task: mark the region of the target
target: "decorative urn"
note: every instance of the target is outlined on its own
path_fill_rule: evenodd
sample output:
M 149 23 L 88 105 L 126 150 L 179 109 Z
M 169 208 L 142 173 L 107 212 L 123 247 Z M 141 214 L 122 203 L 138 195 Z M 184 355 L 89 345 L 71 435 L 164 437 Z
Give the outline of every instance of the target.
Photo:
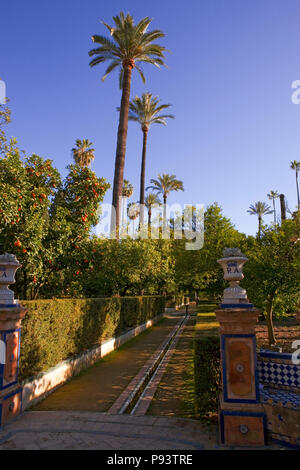
M 15 283 L 15 274 L 17 269 L 21 267 L 21 265 L 16 258 L 15 255 L 6 253 L 0 256 L 0 306 L 6 306 L 4 307 L 11 306 L 15 307 L 18 305 L 18 301 L 14 299 L 14 291 L 10 290 L 8 286 Z
M 249 303 L 247 296 L 246 290 L 241 287 L 239 283 L 244 277 L 242 270 L 244 265 L 248 260 L 239 248 L 225 248 L 223 251 L 223 257 L 217 261 L 222 266 L 224 273 L 224 279 L 229 281 L 230 287 L 224 290 L 221 306 L 221 308 L 253 308 L 253 304 Z

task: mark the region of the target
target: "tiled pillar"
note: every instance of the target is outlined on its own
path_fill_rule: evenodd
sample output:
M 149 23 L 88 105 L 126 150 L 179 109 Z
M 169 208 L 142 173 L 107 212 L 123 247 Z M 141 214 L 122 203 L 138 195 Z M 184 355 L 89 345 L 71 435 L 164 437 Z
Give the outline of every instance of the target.
M 221 354 L 223 390 L 220 399 L 220 432 L 222 442 L 227 445 L 244 446 L 261 446 L 265 444 L 266 419 L 264 409 L 260 402 L 257 368 L 255 326 L 259 313 L 257 309 L 222 308 L 215 311 L 221 330 Z
M 249 302 L 246 291 L 238 284 L 244 277 L 242 270 L 247 259 L 238 248 L 226 248 L 223 252 L 223 257 L 218 262 L 224 270 L 224 279 L 229 281 L 230 285 L 224 292 L 220 308 L 216 310 L 216 317 L 220 325 L 221 340 L 222 392 L 220 399 L 220 406 L 219 417 L 221 440 L 225 445 L 240 446 L 261 446 L 265 444 L 266 419 L 263 407 L 260 402 L 256 350 L 256 343 L 255 326 L 258 320 L 259 311 Z
M 0 255 L 0 427 L 7 423 L 12 419 L 20 414 L 21 410 L 21 404 L 22 390 L 18 383 L 19 358 L 20 352 L 20 342 L 21 322 L 27 310 L 15 301 L 13 296 L 13 292 L 8 289 L 8 285 L 14 282 L 14 275 L 16 270 L 20 265 L 13 255 Z

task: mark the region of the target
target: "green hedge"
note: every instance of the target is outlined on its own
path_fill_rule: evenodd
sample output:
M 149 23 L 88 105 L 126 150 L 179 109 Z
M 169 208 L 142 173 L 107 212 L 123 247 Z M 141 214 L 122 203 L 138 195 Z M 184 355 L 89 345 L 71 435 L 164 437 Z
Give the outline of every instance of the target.
M 22 323 L 22 333 L 20 363 L 20 380 L 33 376 L 45 370 L 70 357 L 76 356 L 110 338 L 120 334 L 128 329 L 143 323 L 164 311 L 165 297 L 146 296 L 144 297 L 118 297 L 95 299 L 60 299 L 29 301 L 22 301 L 22 305 L 29 309 Z
M 194 362 L 195 384 L 195 398 L 196 414 L 201 417 L 205 417 L 212 413 L 218 413 L 218 406 L 219 396 L 221 389 L 220 350 L 220 338 L 217 334 L 216 336 L 196 336 L 194 340 Z
M 176 308 L 176 306 L 180 306 L 184 304 L 189 303 L 189 297 L 186 297 L 182 294 L 178 294 L 174 295 L 167 295 L 166 298 L 166 305 L 164 305 L 168 308 Z

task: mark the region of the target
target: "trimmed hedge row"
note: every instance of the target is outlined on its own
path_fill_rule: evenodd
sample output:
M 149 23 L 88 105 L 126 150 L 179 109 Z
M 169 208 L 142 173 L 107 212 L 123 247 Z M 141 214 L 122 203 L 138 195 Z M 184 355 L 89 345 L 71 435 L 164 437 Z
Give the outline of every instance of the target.
M 179 294 L 175 295 L 170 295 L 166 296 L 166 303 L 165 307 L 170 308 L 175 308 L 176 306 L 187 305 L 185 304 L 189 303 L 189 297 L 187 297 L 182 294 Z
M 196 414 L 202 417 L 207 417 L 210 413 L 214 414 L 218 412 L 218 406 L 219 396 L 221 389 L 221 375 L 220 352 L 220 337 L 216 335 L 217 336 L 195 336 L 194 341 L 194 363 L 195 385 L 195 400 Z
M 68 358 L 78 355 L 108 339 L 115 336 L 148 320 L 163 312 L 165 305 L 165 298 L 156 296 L 145 296 L 141 297 L 119 297 L 92 299 L 60 299 L 29 301 L 22 301 L 22 305 L 29 309 L 22 323 L 22 333 L 20 363 L 20 381 L 28 378 L 48 369 Z

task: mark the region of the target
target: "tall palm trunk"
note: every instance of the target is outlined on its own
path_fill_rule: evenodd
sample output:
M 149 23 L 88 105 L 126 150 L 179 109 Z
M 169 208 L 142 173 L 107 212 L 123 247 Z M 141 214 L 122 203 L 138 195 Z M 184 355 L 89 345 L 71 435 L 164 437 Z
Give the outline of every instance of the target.
M 299 191 L 298 176 L 298 171 L 296 171 L 296 179 L 297 195 L 297 209 L 300 210 L 300 200 Z
M 285 198 L 284 194 L 280 194 L 280 200 L 281 216 L 281 222 L 285 220 L 286 220 L 286 209 Z
M 142 227 L 144 223 L 144 206 L 145 184 L 145 180 L 146 158 L 147 139 L 148 131 L 148 127 L 144 125 L 142 129 L 143 133 L 143 141 L 142 160 L 141 167 L 140 188 L 140 226 Z
M 121 222 L 122 232 L 125 229 L 126 215 L 127 200 L 128 198 L 123 196 L 122 199 L 123 210 L 122 213 L 122 218 Z
M 258 237 L 260 240 L 261 234 L 262 218 L 260 215 L 259 215 L 258 218 Z
M 164 233 L 166 231 L 167 221 L 167 206 L 166 208 L 167 202 L 167 196 L 165 193 L 163 196 L 164 205 L 163 212 L 163 229 Z
M 130 62 L 124 64 L 123 88 L 120 108 L 119 125 L 118 130 L 117 145 L 115 163 L 115 168 L 113 190 L 113 197 L 112 204 L 116 212 L 116 216 L 115 225 L 113 219 L 111 223 L 111 231 L 119 240 L 120 212 L 120 198 L 122 193 L 125 159 L 128 125 L 128 118 L 130 95 L 131 81 L 132 69 L 134 65 L 131 60 Z
M 275 202 L 275 198 L 273 198 L 273 203 L 274 217 L 274 227 L 276 224 L 276 211 Z
M 152 212 L 151 207 L 149 207 L 148 212 L 148 227 L 150 230 L 151 226 L 151 220 Z

